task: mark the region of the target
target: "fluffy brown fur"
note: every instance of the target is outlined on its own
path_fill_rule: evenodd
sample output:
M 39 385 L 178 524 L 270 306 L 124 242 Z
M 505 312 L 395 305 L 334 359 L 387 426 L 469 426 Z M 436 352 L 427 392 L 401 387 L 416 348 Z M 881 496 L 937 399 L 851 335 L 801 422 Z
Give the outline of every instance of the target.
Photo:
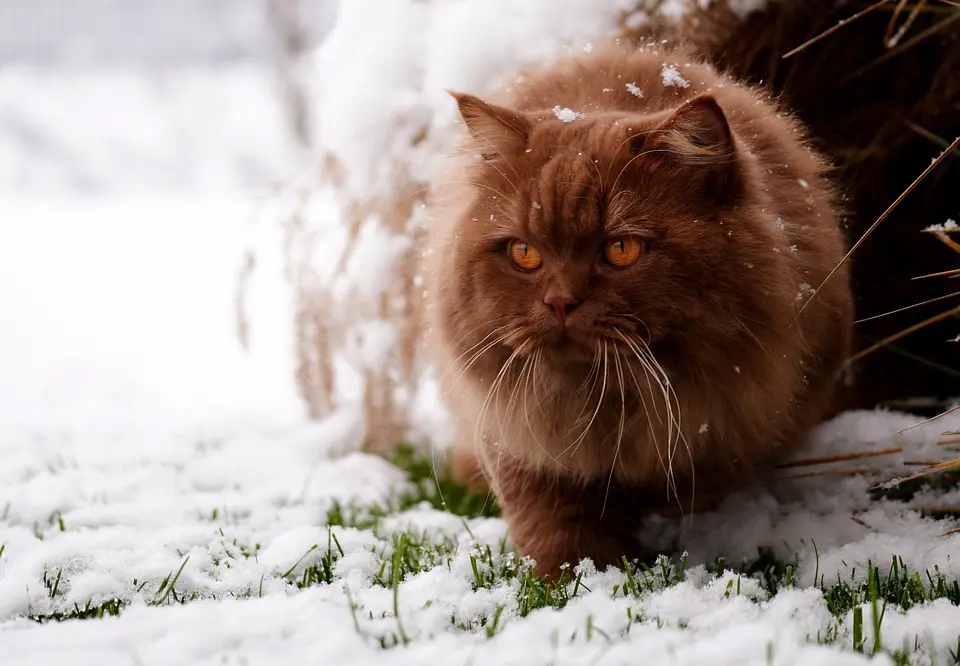
M 644 514 L 669 508 L 703 508 L 747 480 L 837 407 L 839 370 L 849 350 L 852 314 L 848 277 L 843 269 L 798 318 L 799 310 L 846 249 L 823 160 L 805 144 L 803 128 L 769 99 L 677 51 L 668 52 L 609 46 L 523 73 L 501 98 L 487 102 L 465 94 L 454 94 L 467 129 L 463 154 L 456 157 L 446 180 L 434 184 L 426 265 L 430 346 L 447 400 L 460 428 L 455 458 L 461 471 L 469 470 L 472 452 L 499 501 L 520 553 L 534 557 L 541 572 L 555 574 L 562 563 L 590 557 L 601 567 L 642 552 L 634 536 Z M 619 237 L 642 243 L 643 254 L 627 267 L 615 267 L 603 258 L 608 242 Z M 516 268 L 509 255 L 513 238 L 538 251 L 543 263 L 529 272 Z M 667 85 L 663 66 L 675 66 L 685 85 Z M 555 106 L 584 115 L 563 123 Z

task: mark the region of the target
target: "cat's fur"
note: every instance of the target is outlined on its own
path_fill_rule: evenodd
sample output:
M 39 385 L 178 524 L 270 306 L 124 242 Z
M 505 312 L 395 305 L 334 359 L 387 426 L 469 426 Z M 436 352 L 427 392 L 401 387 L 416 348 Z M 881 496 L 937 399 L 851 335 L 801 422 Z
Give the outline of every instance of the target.
M 640 520 L 652 510 L 703 508 L 746 481 L 836 408 L 840 371 L 851 337 L 852 309 L 847 271 L 842 267 L 798 317 L 801 307 L 843 256 L 845 245 L 823 159 L 806 145 L 803 128 L 771 100 L 677 51 L 640 50 L 612 44 L 524 73 L 493 103 L 454 92 L 466 130 L 463 149 L 445 178 L 434 183 L 425 266 L 430 345 L 445 398 L 460 427 L 454 457 L 465 470 L 475 454 L 498 499 L 520 553 L 534 557 L 541 572 L 555 574 L 562 563 L 590 556 L 600 567 L 643 552 L 635 537 Z M 650 239 L 643 257 L 627 268 L 613 268 L 601 260 L 604 239 L 626 233 Z M 529 274 L 516 270 L 507 255 L 507 242 L 516 237 L 539 249 L 543 266 Z M 579 303 L 563 324 L 544 299 L 570 298 Z M 564 123 L 554 107 L 584 114 Z M 663 71 L 674 64 L 680 80 Z

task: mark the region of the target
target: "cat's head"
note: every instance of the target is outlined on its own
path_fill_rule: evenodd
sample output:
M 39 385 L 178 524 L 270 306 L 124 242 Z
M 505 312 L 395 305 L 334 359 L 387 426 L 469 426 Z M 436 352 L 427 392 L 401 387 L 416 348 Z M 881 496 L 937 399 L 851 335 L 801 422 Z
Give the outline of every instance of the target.
M 468 131 L 466 150 L 474 161 L 463 176 L 475 187 L 476 199 L 445 251 L 456 257 L 446 307 L 459 339 L 474 345 L 483 336 L 520 356 L 536 353 L 556 367 L 595 362 L 605 344 L 630 354 L 639 341 L 683 356 L 700 339 L 705 347 L 739 340 L 746 335 L 737 322 L 770 322 L 770 282 L 781 276 L 781 265 L 773 258 L 771 234 L 763 229 L 751 200 L 755 168 L 747 166 L 723 109 L 713 96 L 703 95 L 654 114 L 604 113 L 581 116 L 565 111 L 524 112 L 496 106 L 469 95 L 453 93 Z

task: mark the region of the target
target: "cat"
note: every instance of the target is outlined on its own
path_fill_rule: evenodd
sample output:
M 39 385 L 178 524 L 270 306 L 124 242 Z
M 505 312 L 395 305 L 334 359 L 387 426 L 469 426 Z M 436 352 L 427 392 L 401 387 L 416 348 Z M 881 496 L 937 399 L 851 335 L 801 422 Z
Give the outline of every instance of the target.
M 466 130 L 447 170 L 431 186 L 423 264 L 429 349 L 446 404 L 458 424 L 453 458 L 462 475 L 478 469 L 497 499 L 519 554 L 534 558 L 539 573 L 551 576 L 587 557 L 600 568 L 646 554 L 636 534 L 649 513 L 705 509 L 755 477 L 813 426 L 836 413 L 852 332 L 852 298 L 845 264 L 813 295 L 844 255 L 846 246 L 827 161 L 809 146 L 803 126 L 763 93 L 732 80 L 678 49 L 628 47 L 614 41 L 523 72 L 494 100 L 451 91 Z

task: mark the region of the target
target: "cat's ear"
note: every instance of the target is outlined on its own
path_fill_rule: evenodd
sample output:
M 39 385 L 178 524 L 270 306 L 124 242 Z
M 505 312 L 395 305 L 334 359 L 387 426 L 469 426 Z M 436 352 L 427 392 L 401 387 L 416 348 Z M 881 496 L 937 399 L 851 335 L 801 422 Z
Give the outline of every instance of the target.
M 532 122 L 521 112 L 488 103 L 472 95 L 453 91 L 449 91 L 458 104 L 460 114 L 468 130 L 476 143 L 477 148 L 486 160 L 507 157 L 518 154 L 526 148 L 532 129 Z
M 660 148 L 669 150 L 675 159 L 702 165 L 720 165 L 732 163 L 736 157 L 733 137 L 726 116 L 716 99 L 711 94 L 702 94 L 684 103 L 659 127 L 654 136 L 654 143 Z
M 640 149 L 651 156 L 658 164 L 684 170 L 684 180 L 718 202 L 734 200 L 739 193 L 741 182 L 737 165 L 737 153 L 734 139 L 725 114 L 716 99 L 711 94 L 702 94 L 689 100 L 679 107 L 653 131 L 647 134 Z

